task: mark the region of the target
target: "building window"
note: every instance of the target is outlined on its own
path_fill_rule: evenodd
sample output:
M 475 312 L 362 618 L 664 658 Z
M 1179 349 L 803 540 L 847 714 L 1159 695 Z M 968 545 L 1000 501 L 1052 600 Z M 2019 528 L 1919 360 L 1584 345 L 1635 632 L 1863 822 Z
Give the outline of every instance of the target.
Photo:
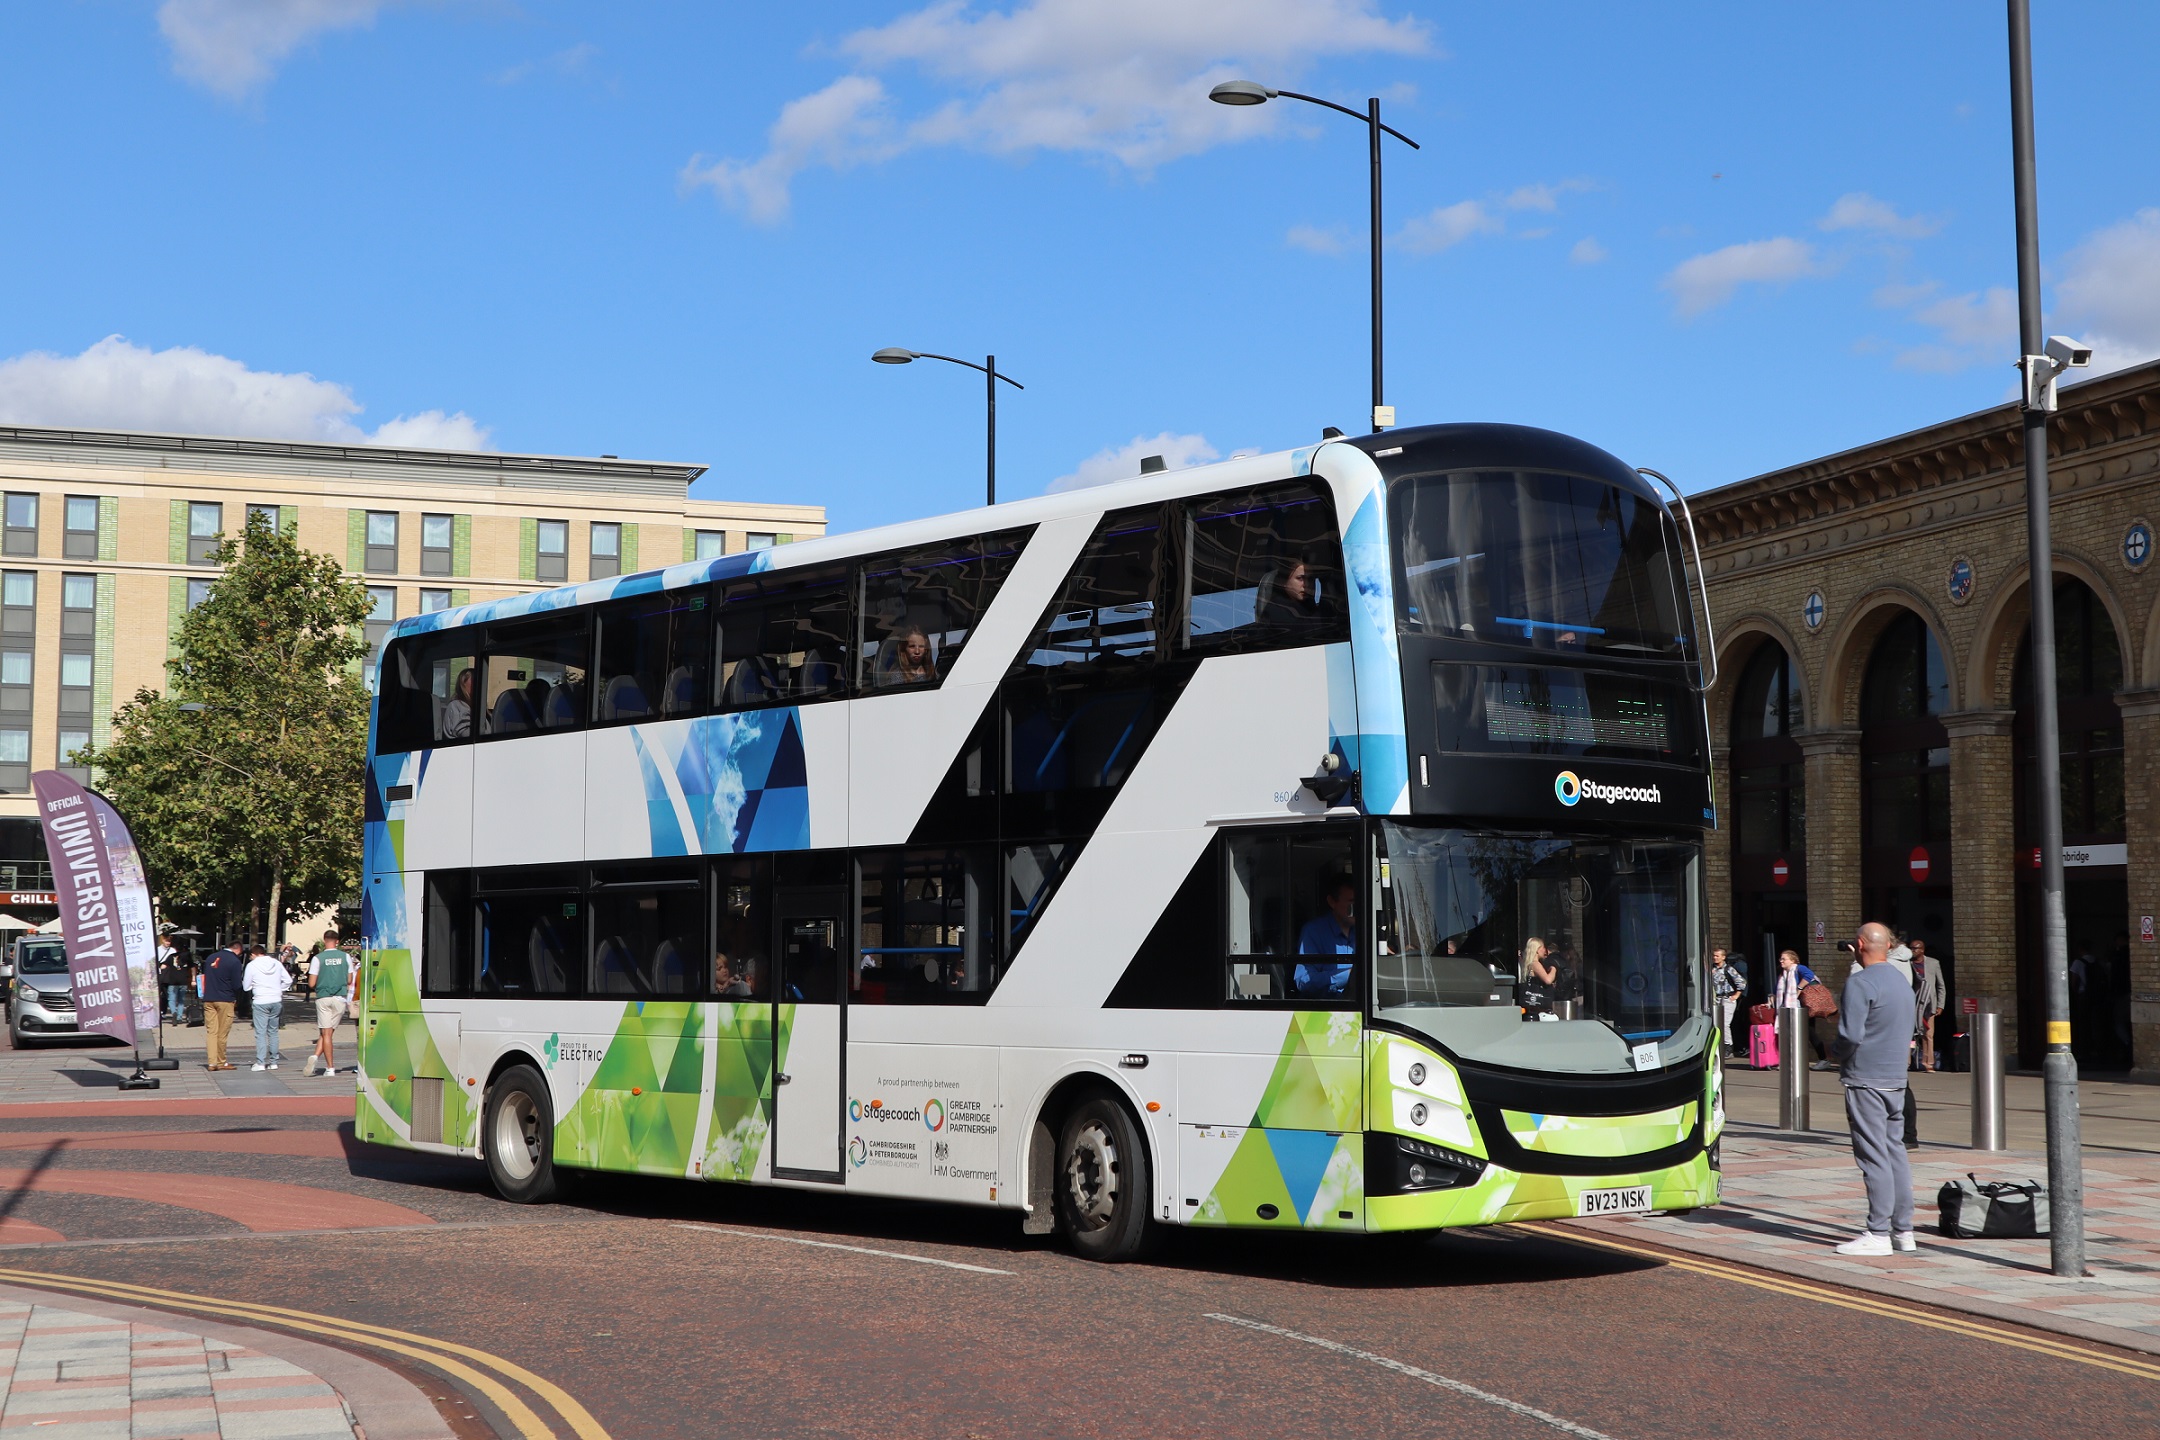
M 1919 616 L 1909 612 L 1885 628 L 1871 655 L 1863 684 L 1862 719 L 1864 846 L 1880 852 L 1876 868 L 1891 876 L 1906 866 L 1909 848 L 1948 839 L 1950 814 L 1948 736 L 1940 716 L 1949 704 L 1948 670 L 1933 634 Z M 1941 857 L 1931 857 L 1931 870 L 1946 869 L 1947 849 Z
M 251 523 L 259 517 L 272 533 L 279 531 L 279 507 L 273 504 L 249 503 L 245 508 L 245 520 Z
M 364 568 L 371 573 L 395 573 L 398 569 L 398 515 L 394 512 L 371 512 L 366 515 Z
M 62 632 L 63 642 L 74 640 L 91 641 L 95 636 L 96 576 L 87 574 L 67 574 L 62 579 Z
M 30 788 L 30 731 L 26 728 L 0 728 L 0 792 L 27 792 Z
M 421 589 L 419 593 L 419 613 L 424 615 L 444 611 L 451 608 L 451 591 L 444 589 Z
M 454 522 L 450 514 L 424 514 L 422 518 L 420 573 L 430 575 L 453 575 Z
M 0 712 L 26 723 L 33 703 L 34 654 L 26 645 L 22 648 L 0 649 Z
M 0 633 L 12 636 L 32 636 L 37 625 L 35 620 L 37 581 L 36 572 L 8 571 L 0 579 Z
M 188 528 L 187 563 L 197 565 L 215 563 L 214 556 L 219 544 L 219 537 L 222 527 L 222 506 L 215 502 L 190 502 L 188 506 Z
M 694 559 L 702 561 L 723 557 L 726 553 L 725 532 L 714 530 L 700 530 L 695 532 L 695 542 Z
M 203 579 L 191 579 L 187 581 L 186 608 L 190 612 L 208 600 L 214 582 Z
M 590 527 L 589 577 L 595 579 L 615 577 L 621 573 L 621 525 L 613 522 L 595 522 Z
M 59 732 L 57 747 L 57 766 L 64 775 L 80 784 L 89 784 L 91 778 L 89 768 L 76 764 L 72 758 L 77 751 L 88 748 L 91 743 L 91 735 L 87 729 L 64 729 Z
M 776 534 L 764 532 L 747 532 L 746 537 L 746 549 L 753 550 L 772 548 L 776 542 Z
M 1780 644 L 1769 642 L 1759 649 L 1743 673 L 1734 704 L 1731 757 L 1736 816 L 1736 854 L 1785 858 L 1791 865 L 1805 855 L 1805 809 L 1804 758 L 1794 735 L 1800 728 L 1799 696 L 1790 659 Z
M 4 552 L 9 555 L 34 556 L 39 552 L 37 532 L 39 496 L 33 493 L 9 492 L 5 498 L 5 521 Z
M 2124 668 L 2119 639 L 2102 601 L 2081 581 L 2066 577 L 2055 582 L 2055 615 L 2062 830 L 2066 845 L 2120 843 L 2126 838 L 2126 821 L 2123 720 L 2115 695 L 2124 687 Z M 2015 815 L 2019 844 L 2029 846 L 2037 838 L 2038 824 L 2032 812 L 2037 753 L 2028 643 L 2021 640 L 2013 668 L 2017 770 Z
M 368 649 L 363 668 L 364 679 L 371 690 L 374 686 L 377 668 L 385 639 L 396 617 L 396 588 L 388 586 L 369 586 L 368 590 L 371 606 L 365 626 L 365 638 Z
M 98 555 L 99 499 L 89 496 L 67 496 L 65 502 L 64 558 L 73 559 L 96 559 Z
M 544 519 L 537 521 L 536 579 L 559 583 L 567 580 L 568 521 Z

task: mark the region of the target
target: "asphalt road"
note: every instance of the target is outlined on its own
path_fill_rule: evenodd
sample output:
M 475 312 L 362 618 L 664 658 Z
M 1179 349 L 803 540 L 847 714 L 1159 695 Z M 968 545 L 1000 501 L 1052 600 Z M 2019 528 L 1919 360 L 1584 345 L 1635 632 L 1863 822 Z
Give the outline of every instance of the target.
M 582 1185 L 573 1203 L 522 1209 L 494 1200 L 476 1163 L 425 1161 L 356 1144 L 332 1097 L 144 1101 L 117 1097 L 78 1104 L 0 1107 L 0 1272 L 114 1281 L 385 1326 L 478 1348 L 559 1385 L 615 1440 L 763 1436 L 1412 1436 L 1805 1437 L 1898 1430 L 1964 1436 L 2148 1437 L 2160 1431 L 2160 1366 L 1970 1322 L 1946 1330 L 1924 1309 L 1851 1308 L 1827 1288 L 1794 1294 L 1507 1226 L 1404 1241 L 1176 1233 L 1144 1264 L 1098 1267 L 1019 1235 L 1017 1217 L 951 1208 L 614 1178 Z M 475 1408 L 512 1434 L 502 1412 L 473 1394 Z

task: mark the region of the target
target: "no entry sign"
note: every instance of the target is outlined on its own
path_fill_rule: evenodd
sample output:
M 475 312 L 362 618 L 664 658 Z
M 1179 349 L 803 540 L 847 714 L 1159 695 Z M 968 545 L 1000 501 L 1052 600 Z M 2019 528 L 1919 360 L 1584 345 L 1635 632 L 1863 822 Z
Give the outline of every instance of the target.
M 1909 857 L 1909 871 L 1915 883 L 1923 883 L 1927 880 L 1931 867 L 1931 859 L 1925 846 L 1915 846 Z
M 1781 857 L 1773 861 L 1771 868 L 1771 874 L 1775 885 L 1782 887 L 1787 885 L 1789 877 L 1789 866 L 1787 860 Z

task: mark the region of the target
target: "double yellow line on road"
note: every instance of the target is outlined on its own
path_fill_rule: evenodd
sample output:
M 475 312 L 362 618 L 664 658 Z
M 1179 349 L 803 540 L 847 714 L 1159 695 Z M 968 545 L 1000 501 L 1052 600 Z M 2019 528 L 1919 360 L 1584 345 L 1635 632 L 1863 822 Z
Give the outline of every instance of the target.
M 1679 1269 L 1790 1296 L 2121 1373 L 2148 1380 L 2160 1380 L 2160 1364 L 1974 1320 L 1919 1310 L 1864 1294 L 1668 1250 L 1630 1245 L 1565 1226 L 1542 1222 L 1515 1222 L 1515 1227 L 1552 1238 L 1656 1260 Z
M 525 1440 L 561 1440 L 561 1431 L 546 1421 L 511 1385 L 519 1386 L 562 1419 L 577 1440 L 612 1440 L 609 1434 L 581 1404 L 555 1384 L 507 1360 L 469 1346 L 335 1316 L 80 1276 L 0 1268 L 0 1281 L 246 1321 L 393 1353 L 435 1368 L 472 1387 L 502 1411 Z

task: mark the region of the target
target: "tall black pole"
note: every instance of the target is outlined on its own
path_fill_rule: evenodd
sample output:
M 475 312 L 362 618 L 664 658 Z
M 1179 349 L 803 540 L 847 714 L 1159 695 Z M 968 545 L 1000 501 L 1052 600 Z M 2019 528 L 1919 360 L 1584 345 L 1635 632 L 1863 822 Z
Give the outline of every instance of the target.
M 1371 419 L 1374 430 L 1380 428 L 1383 403 L 1383 302 L 1382 259 L 1382 127 L 1379 98 L 1373 97 L 1368 100 L 1370 190 L 1371 318 Z
M 988 355 L 985 363 L 987 406 L 986 466 L 987 470 L 987 504 L 995 505 L 996 393 L 997 376 L 994 355 Z
M 2030 655 L 2036 761 L 2033 777 L 2035 809 L 2040 821 L 2041 924 L 2046 1002 L 2045 1107 L 2050 1184 L 2052 1273 L 2077 1278 L 2085 1273 L 2077 1061 L 2072 1051 L 2062 853 L 2059 728 L 2045 394 L 2039 382 L 2053 371 L 2044 355 L 2028 0 L 2008 0 L 2013 156 L 2022 367 L 2025 372 L 2022 424 L 2025 443 L 2031 612 Z

